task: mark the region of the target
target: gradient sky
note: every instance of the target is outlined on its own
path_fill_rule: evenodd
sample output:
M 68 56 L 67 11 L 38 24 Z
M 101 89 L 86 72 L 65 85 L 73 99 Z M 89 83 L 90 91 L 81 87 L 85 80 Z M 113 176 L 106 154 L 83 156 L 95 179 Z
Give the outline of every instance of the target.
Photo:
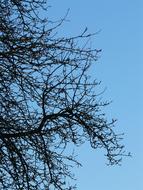
M 70 11 L 68 15 L 70 22 L 66 22 L 63 28 L 61 28 L 61 32 L 66 35 L 72 35 L 79 34 L 87 26 L 89 32 L 93 33 L 101 30 L 99 34 L 94 37 L 92 41 L 92 46 L 98 48 L 102 49 L 101 57 L 98 61 L 92 73 L 92 76 L 102 81 L 101 88 L 107 87 L 107 89 L 103 96 L 106 100 L 113 100 L 113 103 L 105 110 L 108 118 L 117 118 L 118 120 L 116 125 L 119 131 L 125 133 L 123 142 L 126 146 L 126 150 L 132 153 L 132 158 L 124 158 L 121 166 L 116 166 L 110 167 L 106 165 L 106 160 L 102 151 L 98 150 L 91 150 L 88 145 L 83 146 L 78 152 L 80 161 L 82 162 L 83 166 L 82 168 L 74 169 L 77 179 L 77 190 L 142 190 L 143 186 L 143 128 L 142 124 L 143 116 L 143 66 L 143 0 L 83 0 L 74 0 L 70 1 L 64 0 L 50 0 L 49 2 L 52 7 L 49 10 L 49 14 L 52 18 L 57 19 L 62 18 L 65 14 L 67 9 L 70 8 Z

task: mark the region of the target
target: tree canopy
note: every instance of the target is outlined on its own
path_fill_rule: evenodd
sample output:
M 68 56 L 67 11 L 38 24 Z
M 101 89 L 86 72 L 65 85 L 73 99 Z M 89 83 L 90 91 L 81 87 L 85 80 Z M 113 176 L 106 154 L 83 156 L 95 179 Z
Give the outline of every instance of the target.
M 39 190 L 43 189 L 71 190 L 75 188 L 67 182 L 74 177 L 69 167 L 75 164 L 80 165 L 80 164 L 69 150 L 70 146 L 78 146 L 88 141 L 93 149 L 104 148 L 109 164 L 118 164 L 121 160 L 124 146 L 120 142 L 121 136 L 115 133 L 113 129 L 114 125 L 114 120 L 108 121 L 101 109 L 109 103 L 100 101 L 99 96 L 96 92 L 96 88 L 99 84 L 96 80 L 92 81 L 87 71 L 91 65 L 95 63 L 98 58 L 98 54 L 100 50 L 90 48 L 81 44 L 85 43 L 91 35 L 87 34 L 87 30 L 78 36 L 70 37 L 60 37 L 56 35 L 59 26 L 63 23 L 63 19 L 57 23 L 52 22 L 46 17 L 41 16 L 41 11 L 45 11 L 45 16 L 48 11 L 45 0 L 1 0 L 0 7 L 0 189 L 4 190 L 8 189 L 17 190 Z

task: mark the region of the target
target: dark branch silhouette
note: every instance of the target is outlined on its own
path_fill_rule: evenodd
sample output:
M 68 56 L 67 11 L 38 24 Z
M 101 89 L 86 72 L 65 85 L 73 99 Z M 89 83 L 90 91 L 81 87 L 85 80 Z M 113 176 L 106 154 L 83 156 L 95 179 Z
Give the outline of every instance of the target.
M 49 21 L 49 19 L 40 17 L 41 11 L 47 11 L 45 7 L 47 3 L 43 0 L 2 0 L 0 6 L 0 104 L 0 189 L 5 190 L 10 189 L 15 190 L 38 190 L 45 189 L 70 190 L 76 187 L 69 185 L 70 179 L 75 179 L 69 168 L 75 164 L 80 165 L 72 153 L 68 153 L 72 144 L 78 146 L 87 141 L 89 141 L 93 149 L 104 148 L 110 164 L 118 164 L 121 159 L 123 152 L 123 147 L 119 142 L 121 136 L 114 133 L 114 121 L 108 122 L 102 111 L 102 107 L 108 104 L 100 101 L 97 94 L 95 93 L 96 87 L 99 83 L 90 79 L 88 75 L 88 70 L 91 64 L 94 64 L 98 58 L 98 54 L 100 50 L 96 50 L 81 46 L 80 42 L 86 41 L 91 35 L 85 30 L 81 35 L 74 37 L 58 37 L 56 35 L 58 28 L 62 23 L 64 19 L 56 23 Z

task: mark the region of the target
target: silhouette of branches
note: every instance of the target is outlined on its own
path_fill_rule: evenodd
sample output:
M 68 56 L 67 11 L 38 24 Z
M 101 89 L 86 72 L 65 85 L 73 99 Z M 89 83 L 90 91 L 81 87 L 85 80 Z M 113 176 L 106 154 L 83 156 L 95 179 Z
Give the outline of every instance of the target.
M 56 25 L 46 18 L 40 18 L 40 10 L 46 11 L 46 1 L 42 0 L 6 0 L 2 0 L 0 6 L 0 42 L 1 46 L 0 51 L 0 149 L 0 189 L 33 190 L 47 189 L 70 190 L 76 188 L 68 183 L 74 176 L 69 168 L 75 164 L 80 165 L 73 154 L 68 153 L 69 148 L 73 145 L 78 146 L 89 140 L 92 148 L 104 148 L 110 164 L 118 164 L 123 153 L 123 146 L 119 144 L 120 139 L 120 135 L 115 134 L 113 129 L 114 125 L 114 121 L 108 122 L 101 110 L 107 103 L 101 102 L 95 92 L 95 89 L 98 84 L 97 80 L 91 81 L 88 75 L 88 70 L 91 64 L 97 61 L 99 50 L 80 46 L 79 40 L 87 40 L 91 35 L 85 30 L 81 35 L 74 37 L 56 37 L 55 32 L 62 23 L 63 20 Z

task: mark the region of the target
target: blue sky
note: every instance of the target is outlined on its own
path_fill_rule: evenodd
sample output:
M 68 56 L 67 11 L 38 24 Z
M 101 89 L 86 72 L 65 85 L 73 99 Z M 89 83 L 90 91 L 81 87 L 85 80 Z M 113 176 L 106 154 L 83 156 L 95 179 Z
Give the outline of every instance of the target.
M 51 18 L 57 19 L 62 18 L 65 14 L 67 9 L 70 8 L 70 11 L 68 15 L 70 22 L 66 22 L 63 28 L 61 28 L 61 32 L 66 35 L 72 35 L 79 34 L 86 27 L 88 27 L 89 32 L 93 33 L 101 30 L 99 34 L 94 37 L 92 41 L 92 47 L 101 48 L 102 52 L 101 56 L 92 72 L 92 76 L 102 81 L 101 88 L 107 87 L 107 89 L 103 96 L 106 100 L 113 100 L 113 103 L 105 110 L 109 118 L 118 118 L 117 125 L 118 130 L 125 133 L 123 142 L 126 146 L 126 150 L 131 152 L 133 157 L 131 158 L 124 158 L 121 166 L 116 166 L 110 167 L 106 166 L 106 160 L 102 151 L 98 150 L 91 150 L 88 145 L 83 146 L 79 151 L 79 160 L 84 164 L 82 168 L 75 169 L 75 173 L 77 178 L 77 184 L 78 190 L 96 189 L 101 190 L 143 190 L 143 128 L 142 124 L 143 114 L 143 52 L 143 0 L 119 0 L 121 1 L 113 0 L 74 0 L 70 1 L 64 0 L 49 0 L 51 7 L 49 11 Z

